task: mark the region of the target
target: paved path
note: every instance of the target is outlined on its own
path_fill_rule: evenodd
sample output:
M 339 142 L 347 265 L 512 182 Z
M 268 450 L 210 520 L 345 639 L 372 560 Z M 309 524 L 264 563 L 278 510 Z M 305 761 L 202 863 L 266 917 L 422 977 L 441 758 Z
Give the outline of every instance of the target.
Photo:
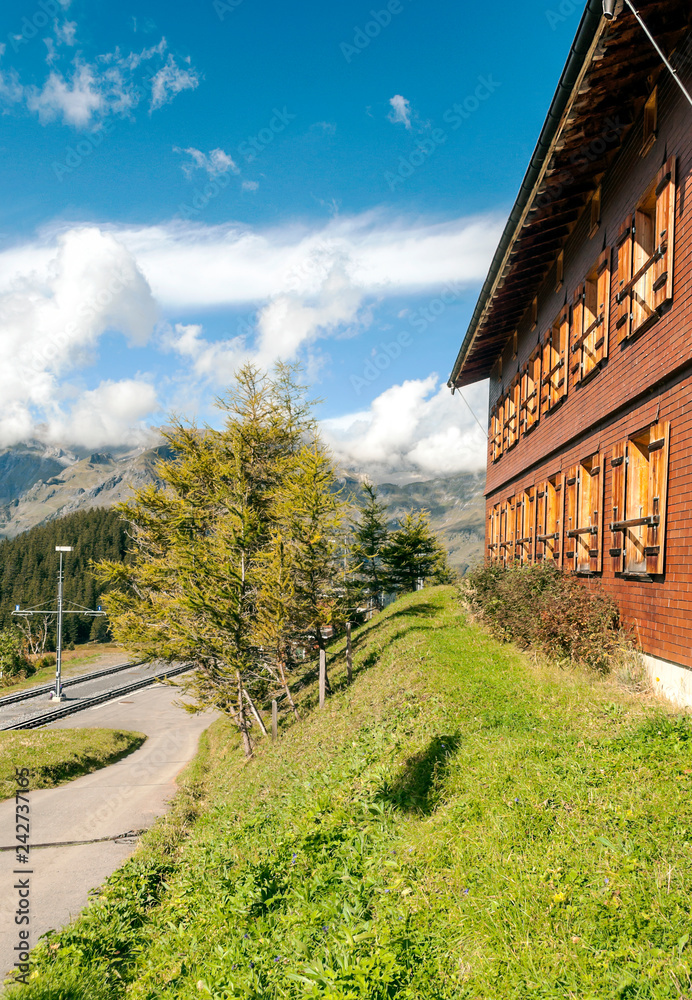
M 52 724 L 48 729 L 106 727 L 146 732 L 148 739 L 142 748 L 119 762 L 54 789 L 36 790 L 30 793 L 31 823 L 30 843 L 34 845 L 98 839 L 152 826 L 175 792 L 175 777 L 195 754 L 200 734 L 216 716 L 211 712 L 193 716 L 173 704 L 179 695 L 174 688 L 158 684 Z M 136 838 L 119 843 L 110 841 L 85 845 L 33 848 L 30 865 L 31 946 L 49 929 L 63 926 L 87 904 L 89 890 L 101 884 L 135 850 Z M 14 852 L 0 852 L 0 979 L 14 963 L 13 948 L 17 941 L 14 919 L 19 891 L 13 887 L 18 879 Z M 14 801 L 0 802 L 0 847 L 14 843 Z

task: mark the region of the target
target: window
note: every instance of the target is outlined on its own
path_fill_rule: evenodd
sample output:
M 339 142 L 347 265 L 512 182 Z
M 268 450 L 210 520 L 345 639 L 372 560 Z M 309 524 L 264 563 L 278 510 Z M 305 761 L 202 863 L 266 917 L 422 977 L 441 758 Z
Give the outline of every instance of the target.
M 618 263 L 616 305 L 616 325 L 619 343 L 639 332 L 656 320 L 664 308 L 672 301 L 674 232 L 676 183 L 676 160 L 672 156 L 659 172 L 656 179 L 637 206 L 634 216 L 627 218 L 620 228 L 617 245 Z
M 489 515 L 488 536 L 488 562 L 497 562 L 500 554 L 499 550 L 500 532 L 500 504 L 496 504 L 492 508 Z
M 602 192 L 600 183 L 591 199 L 590 216 L 590 222 L 589 237 L 592 238 L 597 232 L 600 226 L 601 218 Z
M 500 552 L 499 559 L 505 566 L 512 561 L 514 553 L 514 531 L 515 505 L 514 496 L 501 504 L 500 509 L 500 541 L 499 546 Z
M 643 141 L 640 153 L 642 157 L 646 156 L 654 144 L 657 137 L 658 116 L 657 87 L 655 87 L 648 99 L 644 108 L 643 125 Z
M 614 572 L 639 575 L 662 574 L 664 567 L 665 529 L 670 427 L 669 422 L 659 422 L 626 440 L 615 445 L 611 453 L 613 521 L 610 526 L 612 534 L 610 554 Z
M 572 374 L 575 383 L 579 382 L 601 365 L 608 355 L 608 335 L 609 323 L 611 274 L 610 265 L 611 250 L 606 248 L 600 256 L 597 263 L 588 274 L 583 284 L 576 288 L 572 310 L 571 335 Z
M 536 296 L 532 301 L 530 310 L 531 324 L 531 328 L 532 330 L 536 329 L 537 324 L 538 308 L 538 300 Z
M 559 473 L 537 485 L 536 492 L 536 534 L 535 557 L 536 562 L 554 562 L 559 568 L 562 564 L 562 547 L 561 549 L 564 492 L 563 487 L 563 475 Z
M 604 480 L 603 457 L 597 453 L 580 462 L 568 470 L 565 482 L 565 566 L 579 573 L 599 573 L 602 569 L 602 521 Z
M 519 438 L 520 385 L 520 378 L 517 374 L 511 385 L 505 398 L 503 430 L 503 450 L 506 451 L 512 448 L 517 442 Z
M 551 327 L 547 332 L 544 339 L 542 359 L 541 400 L 541 414 L 545 414 L 551 410 L 567 396 L 567 359 L 569 332 L 569 307 L 565 306 Z
M 515 559 L 524 566 L 534 561 L 535 547 L 535 537 L 536 493 L 535 488 L 532 486 L 527 488 L 515 498 Z
M 531 356 L 524 370 L 521 381 L 520 431 L 526 435 L 535 427 L 538 422 L 540 414 L 539 403 L 539 398 L 541 375 L 541 348 L 537 347 Z
M 558 253 L 556 264 L 556 281 L 555 290 L 559 291 L 563 285 L 564 277 L 564 249 Z

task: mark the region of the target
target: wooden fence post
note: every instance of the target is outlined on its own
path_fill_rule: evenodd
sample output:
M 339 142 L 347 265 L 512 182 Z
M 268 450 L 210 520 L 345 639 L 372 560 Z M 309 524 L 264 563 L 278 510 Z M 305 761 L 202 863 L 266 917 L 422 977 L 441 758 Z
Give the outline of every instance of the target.
M 326 652 L 324 649 L 320 649 L 319 670 L 319 706 L 321 710 L 325 707 L 326 687 Z
M 274 698 L 272 701 L 272 740 L 275 741 L 278 739 L 278 709 L 277 702 Z
M 351 623 L 350 621 L 346 623 L 347 647 L 347 676 L 349 684 L 352 680 L 352 654 L 351 631 Z

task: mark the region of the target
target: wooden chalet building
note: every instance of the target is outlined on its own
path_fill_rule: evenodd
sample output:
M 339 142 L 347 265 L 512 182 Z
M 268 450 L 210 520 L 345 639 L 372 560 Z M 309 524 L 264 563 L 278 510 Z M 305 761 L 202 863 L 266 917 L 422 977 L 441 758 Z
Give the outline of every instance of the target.
M 596 579 L 617 601 L 625 620 L 635 628 L 651 674 L 671 697 L 692 704 L 692 107 L 626 3 L 617 2 L 614 21 L 604 19 L 602 0 L 589 0 L 535 151 L 499 245 L 448 383 L 452 389 L 490 378 L 487 474 L 487 559 L 528 563 L 548 561 L 583 578 L 586 587 Z M 692 88 L 692 6 L 688 0 L 639 0 L 634 6 L 688 91 Z

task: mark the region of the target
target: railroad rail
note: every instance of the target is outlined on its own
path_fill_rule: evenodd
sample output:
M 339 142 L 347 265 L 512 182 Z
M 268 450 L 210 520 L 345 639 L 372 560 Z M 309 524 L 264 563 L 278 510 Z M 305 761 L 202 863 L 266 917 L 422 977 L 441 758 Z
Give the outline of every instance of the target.
M 119 672 L 131 667 L 139 665 L 145 661 L 132 661 L 74 677 L 62 681 L 63 688 L 88 681 Z M 0 707 L 47 694 L 55 689 L 55 681 L 47 684 L 25 689 L 20 692 L 0 697 Z
M 163 669 L 149 676 L 119 687 L 76 701 L 71 704 L 63 703 L 60 707 L 25 720 L 6 726 L 1 727 L 0 731 L 21 730 L 39 728 L 76 713 L 146 687 L 158 680 L 179 675 L 191 669 L 189 663 L 184 665 Z

